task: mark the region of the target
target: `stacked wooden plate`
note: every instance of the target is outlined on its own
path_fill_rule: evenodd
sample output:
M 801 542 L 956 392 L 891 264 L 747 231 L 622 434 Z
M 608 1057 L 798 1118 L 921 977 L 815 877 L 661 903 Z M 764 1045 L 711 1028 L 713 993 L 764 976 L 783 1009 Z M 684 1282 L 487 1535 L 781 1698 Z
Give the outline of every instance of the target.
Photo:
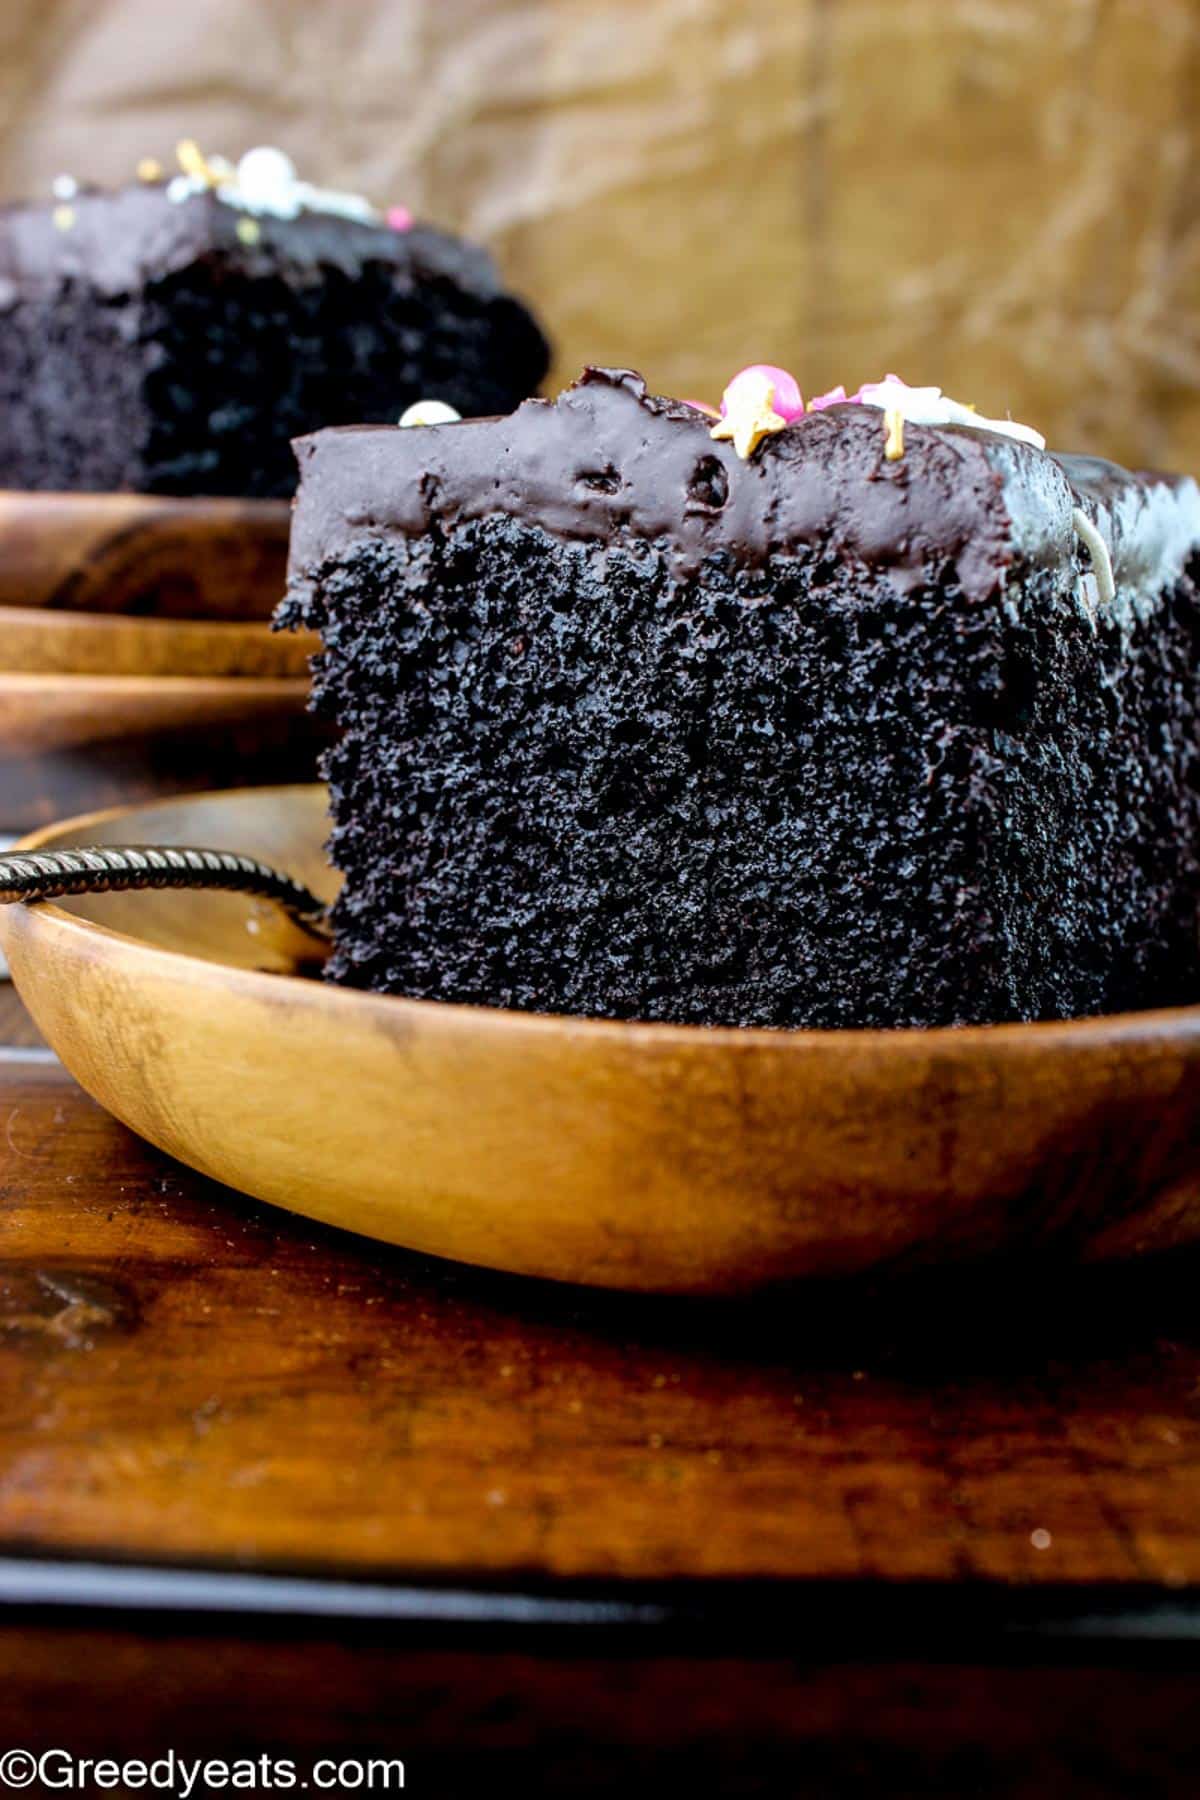
M 17 832 L 81 810 L 178 792 L 312 777 L 318 731 L 306 714 L 307 662 L 314 640 L 270 633 L 269 617 L 283 590 L 289 520 L 288 503 L 107 494 L 36 494 L 0 491 L 0 834 Z

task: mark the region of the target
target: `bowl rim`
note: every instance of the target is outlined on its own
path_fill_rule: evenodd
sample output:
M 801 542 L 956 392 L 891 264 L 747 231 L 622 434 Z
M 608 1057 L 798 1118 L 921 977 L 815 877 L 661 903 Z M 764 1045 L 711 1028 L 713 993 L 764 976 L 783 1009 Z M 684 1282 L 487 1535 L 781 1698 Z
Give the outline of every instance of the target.
M 136 490 L 26 489 L 0 486 L 0 505 L 15 508 L 18 504 L 32 511 L 52 512 L 60 522 L 68 509 L 82 515 L 122 512 L 127 523 L 130 508 L 140 508 L 148 518 L 159 517 L 165 520 L 182 509 L 196 513 L 209 512 L 224 516 L 259 517 L 264 524 L 270 520 L 280 521 L 290 517 L 292 500 L 283 496 L 194 495 L 146 492 Z
M 870 1028 L 810 1028 L 713 1026 L 516 1010 L 471 1003 L 436 1001 L 322 983 L 319 1004 L 395 1021 L 402 1014 L 496 1031 L 561 1035 L 564 1030 L 631 1046 L 718 1054 L 738 1048 L 803 1054 L 922 1056 L 935 1052 L 961 1062 L 984 1051 L 1110 1050 L 1116 1044 L 1169 1036 L 1200 1036 L 1200 1004 L 1064 1019 L 1003 1022 L 965 1026 Z M 312 987 L 311 981 L 294 975 L 248 968 L 162 946 L 64 910 L 50 900 L 31 905 L 16 903 L 35 931 L 44 927 L 70 938 L 101 937 L 174 970 L 177 979 L 214 981 L 268 999 L 281 982 Z M 311 795 L 324 789 L 316 781 L 208 791 L 94 810 L 55 821 L 24 834 L 11 846 L 14 851 L 51 847 L 65 832 L 77 837 L 80 830 L 149 809 L 275 795 Z M 0 938 L 7 929 L 9 908 L 0 906 Z
M 243 696 L 285 694 L 290 696 L 310 687 L 310 675 L 300 673 L 280 676 L 123 674 L 24 672 L 0 670 L 0 698 L 17 694 L 77 695 L 89 688 L 114 698 L 140 691 L 179 697 L 189 694 L 209 695 L 231 687 Z M 38 829 L 53 830 L 102 817 L 101 813 L 90 813 L 59 821 Z M 103 810 L 116 815 L 134 808 L 121 806 Z M 256 791 L 236 789 L 228 792 Z M 3 611 L 0 607 L 0 627 Z
M 69 608 L 8 605 L 0 601 L 0 627 L 16 625 L 46 629 L 50 632 L 84 631 L 109 635 L 133 629 L 148 636 L 165 638 L 201 634 L 231 641 L 247 636 L 274 636 L 271 618 L 177 618 L 165 615 L 73 610 Z M 0 672 L 12 674 L 43 672 L 11 670 Z

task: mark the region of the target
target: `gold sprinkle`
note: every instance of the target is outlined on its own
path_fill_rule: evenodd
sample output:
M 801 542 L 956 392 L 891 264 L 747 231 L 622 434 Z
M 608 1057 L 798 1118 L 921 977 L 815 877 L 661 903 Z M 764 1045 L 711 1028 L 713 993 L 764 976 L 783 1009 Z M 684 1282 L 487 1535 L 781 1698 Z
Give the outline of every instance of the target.
M 76 212 L 70 205 L 60 204 L 53 209 L 52 218 L 54 226 L 60 231 L 65 232 L 71 230 L 76 221 Z
M 207 182 L 211 179 L 208 163 L 195 140 L 185 139 L 178 142 L 176 148 L 176 155 L 181 168 L 185 174 L 201 179 Z
M 240 218 L 236 226 L 236 233 L 240 241 L 246 245 L 253 245 L 259 243 L 261 236 L 261 229 L 257 222 L 250 218 Z
M 726 413 L 711 427 L 710 435 L 713 440 L 732 440 L 737 454 L 743 460 L 748 460 L 762 439 L 785 428 L 787 421 L 773 409 L 775 386 L 769 379 L 750 376 L 732 384 L 726 396 Z
M 156 183 L 161 180 L 163 172 L 161 164 L 155 159 L 147 157 L 140 160 L 136 168 L 136 174 L 139 181 L 148 184 Z
M 904 415 L 900 410 L 890 408 L 885 410 L 884 417 L 887 434 L 885 445 L 885 459 L 889 461 L 901 460 L 905 453 L 904 433 Z

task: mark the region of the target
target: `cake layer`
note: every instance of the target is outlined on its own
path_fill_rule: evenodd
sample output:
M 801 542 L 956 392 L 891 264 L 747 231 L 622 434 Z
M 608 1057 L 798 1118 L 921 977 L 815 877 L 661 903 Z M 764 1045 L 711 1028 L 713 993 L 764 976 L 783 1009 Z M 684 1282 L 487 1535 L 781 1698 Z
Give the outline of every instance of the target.
M 298 432 L 347 419 L 395 419 L 414 400 L 433 391 L 466 416 L 510 407 L 538 387 L 548 363 L 548 347 L 530 313 L 503 289 L 484 251 L 424 226 L 405 229 L 310 210 L 289 219 L 240 209 L 208 190 L 171 200 L 167 187 L 143 184 L 115 193 L 80 193 L 67 204 L 0 209 L 0 486 L 266 495 L 290 493 L 296 476 L 288 441 Z
M 423 429 L 327 431 L 303 442 L 286 623 L 316 627 L 326 640 L 314 692 L 342 733 L 328 764 L 334 819 L 331 853 L 347 878 L 336 914 L 335 979 L 438 999 L 613 1016 L 784 1026 L 920 1025 L 1068 1015 L 1194 999 L 1200 987 L 1195 921 L 1200 893 L 1200 730 L 1196 694 L 1198 497 L 1194 484 L 1048 454 L 980 430 L 909 426 L 902 459 L 887 461 L 882 415 L 870 406 L 835 406 L 779 430 L 742 461 L 696 409 L 647 396 L 636 376 L 597 370 L 556 402 L 525 404 L 513 417 Z

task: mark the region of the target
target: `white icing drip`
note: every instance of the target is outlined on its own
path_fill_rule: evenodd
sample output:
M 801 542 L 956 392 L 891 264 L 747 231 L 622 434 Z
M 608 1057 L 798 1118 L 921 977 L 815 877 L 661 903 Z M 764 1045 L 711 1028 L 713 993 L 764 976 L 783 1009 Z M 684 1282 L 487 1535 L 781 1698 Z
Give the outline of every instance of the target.
M 1108 546 L 1098 531 L 1080 508 L 1074 508 L 1072 512 L 1072 524 L 1091 561 L 1100 606 L 1108 610 L 1115 604 L 1116 589 Z M 1082 591 L 1085 605 L 1095 625 L 1096 611 L 1085 586 Z
M 1160 602 L 1163 589 L 1178 580 L 1200 545 L 1200 490 L 1191 478 L 1146 485 L 1132 483 L 1115 489 L 1110 502 L 1089 505 L 1084 516 L 1100 542 L 1112 573 L 1107 605 L 1123 632 L 1151 617 Z M 1091 553 L 1091 544 L 1073 515 L 1073 524 Z M 1099 588 L 1102 578 L 1093 553 L 1093 564 Z
M 1033 428 L 1013 421 L 989 418 L 948 397 L 937 386 L 913 387 L 890 376 L 885 381 L 863 385 L 859 396 L 861 403 L 900 413 L 906 421 L 914 424 L 934 426 L 954 425 L 1001 434 L 1041 449 L 1045 449 L 1045 438 Z

